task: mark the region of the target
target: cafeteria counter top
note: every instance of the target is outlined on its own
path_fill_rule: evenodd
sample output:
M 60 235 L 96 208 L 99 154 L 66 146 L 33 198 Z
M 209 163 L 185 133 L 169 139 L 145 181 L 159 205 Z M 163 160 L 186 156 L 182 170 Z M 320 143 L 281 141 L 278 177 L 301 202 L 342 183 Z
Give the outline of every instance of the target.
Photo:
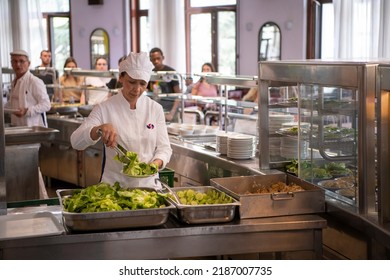
M 326 226 L 326 220 L 317 215 L 282 216 L 278 217 L 247 219 L 240 219 L 236 217 L 233 221 L 228 223 L 189 225 L 183 224 L 170 215 L 166 223 L 157 227 L 115 231 L 71 233 L 64 230 L 55 235 L 43 236 L 35 236 L 12 238 L 0 240 L 0 259 L 39 259 L 43 260 L 54 259 L 164 259 L 215 256 L 268 252 L 296 252 L 309 251 L 311 258 L 316 259 L 322 258 L 322 231 Z M 62 226 L 62 216 L 60 206 L 39 206 L 8 209 L 8 216 L 15 217 L 21 214 L 43 212 L 53 213 Z

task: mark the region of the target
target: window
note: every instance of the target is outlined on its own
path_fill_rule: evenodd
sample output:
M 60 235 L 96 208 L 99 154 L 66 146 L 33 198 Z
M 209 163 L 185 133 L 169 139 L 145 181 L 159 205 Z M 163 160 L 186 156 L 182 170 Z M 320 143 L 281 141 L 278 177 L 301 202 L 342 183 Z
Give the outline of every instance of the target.
M 186 0 L 186 38 L 187 60 L 187 72 L 192 73 L 199 73 L 201 70 L 201 65 L 206 62 L 211 62 L 215 67 L 218 72 L 225 74 L 236 74 L 236 1 L 228 0 L 221 1 L 215 0 Z
M 333 54 L 333 12 L 333 5 L 332 0 L 310 0 L 308 3 L 307 17 L 308 21 L 307 28 L 307 58 L 310 59 L 329 58 L 330 52 Z
M 65 61 L 67 57 L 71 56 L 71 46 L 70 25 L 69 0 L 58 0 L 54 1 L 50 0 L 40 0 L 40 5 L 43 16 L 43 22 L 44 34 L 47 34 L 47 48 L 52 51 L 52 66 L 61 72 Z
M 322 25 L 321 36 L 321 57 L 322 59 L 326 59 L 333 58 L 334 56 L 334 17 L 333 4 L 331 3 L 323 3 L 322 6 L 321 27 Z
M 215 66 L 217 71 L 226 74 L 236 74 L 236 0 L 185 0 L 186 18 L 186 69 L 187 73 L 200 73 L 203 62 L 210 62 Z M 150 6 L 149 0 L 131 0 L 132 27 L 132 51 L 149 51 L 151 47 L 150 43 L 149 32 L 148 10 Z

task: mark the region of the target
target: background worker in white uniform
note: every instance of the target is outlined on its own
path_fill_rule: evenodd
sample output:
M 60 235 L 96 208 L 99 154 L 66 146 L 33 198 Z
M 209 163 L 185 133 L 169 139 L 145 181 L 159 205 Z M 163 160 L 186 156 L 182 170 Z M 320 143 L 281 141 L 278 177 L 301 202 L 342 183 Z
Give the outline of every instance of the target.
M 18 50 L 10 53 L 11 57 L 11 64 L 15 74 L 15 78 L 12 82 L 10 100 L 5 104 L 5 108 L 16 110 L 11 114 L 11 126 L 42 126 L 47 127 L 46 112 L 50 110 L 51 105 L 44 82 L 29 71 L 30 62 L 28 53 L 23 50 Z M 39 188 L 39 195 L 41 199 L 46 199 L 48 197 L 44 182 L 40 171 L 38 168 Z
M 11 64 L 15 74 L 15 78 L 12 82 L 10 97 L 8 102 L 6 103 L 5 108 L 16 110 L 11 114 L 11 126 L 42 126 L 47 127 L 46 116 L 46 112 L 50 110 L 51 106 L 50 100 L 46 90 L 46 87 L 42 80 L 31 74 L 29 70 L 30 62 L 28 52 L 21 50 L 10 52 L 11 58 Z
M 163 169 L 169 161 L 172 153 L 167 131 L 163 109 L 161 105 L 144 94 L 151 76 L 153 66 L 147 53 L 130 53 L 125 60 L 120 63 L 119 70 L 119 80 L 123 86 L 121 91 L 107 100 L 95 106 L 89 116 L 71 136 L 71 144 L 74 149 L 82 150 L 97 143 L 101 137 L 105 146 L 105 163 L 101 181 L 112 184 L 118 181 L 122 187 L 153 187 L 160 188 L 161 184 L 154 182 L 158 174 L 148 178 L 131 178 L 125 175 L 121 174 L 122 164 L 114 159 L 116 152 L 112 147 L 118 143 L 128 150 L 137 153 L 140 162 L 153 163 L 158 165 L 159 169 Z M 102 132 L 102 137 L 99 133 L 99 128 Z

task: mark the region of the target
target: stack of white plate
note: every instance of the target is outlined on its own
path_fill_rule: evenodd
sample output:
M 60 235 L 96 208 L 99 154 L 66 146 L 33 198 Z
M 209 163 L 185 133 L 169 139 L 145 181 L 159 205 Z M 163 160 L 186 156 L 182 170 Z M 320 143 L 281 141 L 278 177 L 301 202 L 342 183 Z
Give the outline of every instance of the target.
M 300 158 L 307 158 L 308 156 L 308 146 L 309 146 L 307 141 L 299 141 L 296 139 L 287 137 L 283 137 L 281 140 L 280 155 L 285 158 L 288 159 L 297 159 L 298 157 L 298 149 L 300 152 Z
M 238 159 L 247 159 L 252 158 L 255 156 L 256 148 L 256 137 L 254 136 L 242 134 L 237 134 L 233 135 L 229 135 L 228 137 L 227 146 L 227 155 L 229 158 Z
M 216 138 L 216 152 L 220 153 L 222 155 L 226 155 L 227 153 L 227 145 L 228 133 L 221 131 L 217 133 Z
M 279 114 L 270 114 L 269 117 L 269 133 L 272 134 L 279 130 L 281 128 L 282 128 L 283 123 L 293 122 L 294 118 L 294 116 L 293 115 Z
M 231 136 L 235 135 L 239 135 L 239 133 L 232 132 L 218 131 L 216 134 L 216 151 L 222 155 L 227 155 L 228 145 L 228 137 Z

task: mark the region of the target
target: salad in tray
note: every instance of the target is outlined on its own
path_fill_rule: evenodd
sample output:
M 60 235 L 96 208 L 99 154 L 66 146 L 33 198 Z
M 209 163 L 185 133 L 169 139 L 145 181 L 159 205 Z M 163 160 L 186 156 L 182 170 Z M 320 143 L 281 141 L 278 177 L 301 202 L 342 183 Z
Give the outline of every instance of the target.
M 73 213 L 84 213 L 99 212 L 118 211 L 159 208 L 166 207 L 166 199 L 167 195 L 153 191 L 138 188 L 134 189 L 122 189 L 119 183 L 117 182 L 113 185 L 102 182 L 98 184 L 93 185 L 74 193 L 70 196 L 66 196 L 62 197 L 62 203 L 65 211 Z

